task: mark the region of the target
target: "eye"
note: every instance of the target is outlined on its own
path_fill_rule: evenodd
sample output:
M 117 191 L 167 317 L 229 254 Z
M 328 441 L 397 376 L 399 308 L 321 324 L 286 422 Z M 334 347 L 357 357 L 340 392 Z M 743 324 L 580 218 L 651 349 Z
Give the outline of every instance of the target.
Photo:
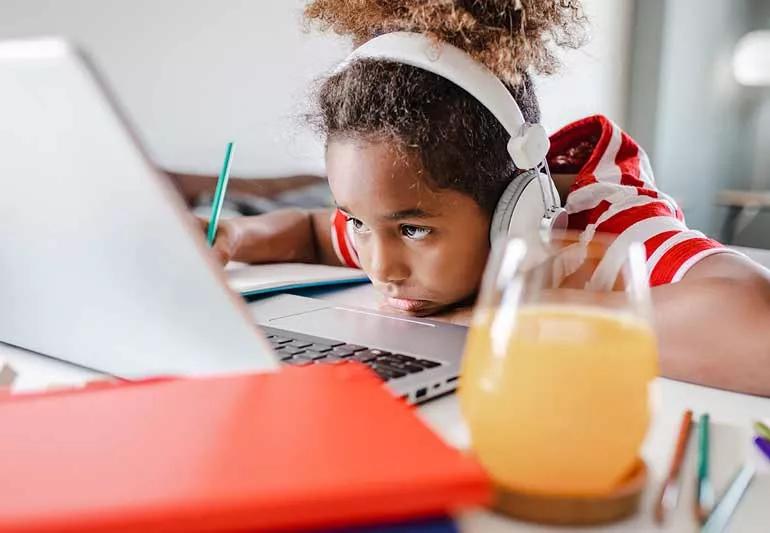
M 363 222 L 353 217 L 347 217 L 347 223 L 352 225 L 354 233 L 366 233 L 368 230 Z
M 431 229 L 423 227 L 411 225 L 401 225 L 401 233 L 406 237 L 413 240 L 420 240 L 424 239 L 431 233 Z

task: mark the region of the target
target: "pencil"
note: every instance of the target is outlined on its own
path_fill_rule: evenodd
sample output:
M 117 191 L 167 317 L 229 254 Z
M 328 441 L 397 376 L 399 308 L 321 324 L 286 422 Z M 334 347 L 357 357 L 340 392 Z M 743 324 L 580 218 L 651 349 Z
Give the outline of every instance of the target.
M 208 226 L 208 231 L 207 238 L 209 246 L 213 246 L 215 238 L 220 215 L 225 195 L 230 172 L 232 157 L 234 149 L 234 142 L 229 142 L 226 147 L 225 158 L 223 164 L 217 183 L 213 199 L 210 220 Z
M 770 428 L 766 425 L 759 421 L 754 423 L 754 428 L 758 435 L 770 441 Z
M 768 460 L 770 460 L 770 442 L 763 437 L 757 436 L 754 440 L 755 444 L 760 451 L 765 455 Z
M 699 442 L 698 445 L 698 464 L 696 494 L 696 517 L 701 523 L 705 522 L 709 515 L 713 506 L 714 498 L 714 493 L 709 476 L 709 420 L 710 418 L 708 414 L 702 414 L 699 420 L 698 431 Z
M 662 524 L 665 518 L 666 513 L 675 508 L 678 502 L 681 482 L 679 476 L 686 451 L 689 438 L 691 432 L 693 413 L 690 409 L 683 414 L 674 451 L 671 460 L 667 477 L 664 481 L 660 491 L 659 497 L 656 503 L 654 515 L 657 523 Z
M 727 489 L 701 530 L 701 533 L 717 533 L 723 531 L 726 526 L 733 515 L 741 499 L 745 493 L 753 478 L 755 473 L 755 467 L 747 462 L 736 473 Z

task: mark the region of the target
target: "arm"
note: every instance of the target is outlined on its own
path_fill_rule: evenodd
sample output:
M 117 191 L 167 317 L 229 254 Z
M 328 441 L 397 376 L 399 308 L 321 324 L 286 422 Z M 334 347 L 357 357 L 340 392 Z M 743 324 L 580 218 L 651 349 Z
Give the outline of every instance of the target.
M 221 220 L 219 225 L 213 250 L 224 265 L 231 260 L 249 263 L 294 262 L 317 263 L 335 266 L 342 265 L 334 250 L 331 238 L 331 210 L 316 210 L 284 209 L 262 215 Z M 284 192 L 319 183 L 325 178 L 303 175 L 278 178 L 254 179 L 231 178 L 229 191 L 268 197 Z M 163 171 L 189 205 L 197 195 L 207 191 L 214 191 L 217 177 Z M 208 222 L 201 221 L 205 232 Z
M 335 253 L 331 239 L 330 222 L 331 210 L 317 210 L 283 209 L 262 215 L 223 219 L 218 226 L 214 250 L 224 263 L 233 260 L 248 263 L 295 262 L 316 263 L 339 266 L 341 264 Z
M 619 235 L 633 227 L 633 240 L 645 243 L 660 349 L 660 367 L 667 377 L 770 396 L 770 278 L 768 272 L 752 262 L 728 253 L 717 253 L 706 257 L 689 269 L 678 283 L 671 283 L 687 260 L 715 247 L 717 243 L 686 227 L 683 213 L 672 198 L 656 188 L 647 156 L 633 139 L 604 117 L 594 117 L 591 127 L 601 131 L 604 139 L 621 136 L 623 148 L 597 143 L 592 149 L 592 156 L 617 163 L 601 167 L 586 160 L 577 175 L 554 175 L 557 187 L 566 197 L 566 206 L 570 212 L 570 220 L 580 226 L 592 227 L 597 231 Z M 570 138 L 557 136 L 552 145 L 576 146 L 574 139 L 580 137 L 579 128 L 568 129 Z
M 652 288 L 653 301 L 660 347 L 660 361 L 662 374 L 671 378 L 732 390 L 766 396 L 770 396 L 770 273 L 745 258 L 729 254 L 714 254 L 695 264 L 679 283 Z

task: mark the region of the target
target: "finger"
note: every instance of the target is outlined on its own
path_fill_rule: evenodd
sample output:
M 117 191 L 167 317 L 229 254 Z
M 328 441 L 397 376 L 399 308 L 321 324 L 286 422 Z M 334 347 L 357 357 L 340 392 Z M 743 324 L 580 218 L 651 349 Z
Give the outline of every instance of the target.
M 192 217 L 195 219 L 196 223 L 197 224 L 205 231 L 207 231 L 209 222 L 206 220 L 197 216 Z
M 225 246 L 215 244 L 215 245 L 212 249 L 220 263 L 225 266 L 229 261 L 231 255 Z

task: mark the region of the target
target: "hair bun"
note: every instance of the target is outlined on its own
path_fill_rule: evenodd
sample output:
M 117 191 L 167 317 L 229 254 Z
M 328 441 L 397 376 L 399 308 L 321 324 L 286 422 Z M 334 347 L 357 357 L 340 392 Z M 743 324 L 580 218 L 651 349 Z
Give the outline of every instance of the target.
M 316 23 L 324 30 L 330 30 L 361 43 L 383 33 L 398 31 L 411 31 L 423 33 L 461 48 L 483 63 L 504 81 L 512 85 L 517 85 L 523 72 L 552 74 L 561 66 L 556 54 L 556 48 L 577 48 L 586 41 L 586 22 L 580 0 L 379 0 L 312 0 L 305 6 L 306 21 Z

